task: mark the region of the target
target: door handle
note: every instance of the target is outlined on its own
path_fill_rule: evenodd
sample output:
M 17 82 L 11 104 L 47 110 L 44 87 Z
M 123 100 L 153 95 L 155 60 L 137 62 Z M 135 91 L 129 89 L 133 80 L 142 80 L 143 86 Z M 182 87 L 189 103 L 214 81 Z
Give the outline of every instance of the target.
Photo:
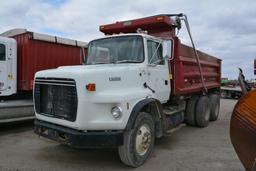
M 153 92 L 151 93 L 155 93 L 155 89 L 154 91 L 151 87 L 148 86 L 146 82 L 142 85 L 146 88 L 147 88 Z
M 168 85 L 168 80 L 165 80 L 165 85 Z

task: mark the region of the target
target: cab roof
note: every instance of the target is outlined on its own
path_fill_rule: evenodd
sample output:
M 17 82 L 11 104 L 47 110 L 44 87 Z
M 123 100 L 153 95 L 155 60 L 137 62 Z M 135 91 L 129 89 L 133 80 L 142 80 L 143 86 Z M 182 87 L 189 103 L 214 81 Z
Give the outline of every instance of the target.
M 160 40 L 160 38 L 150 35 L 142 33 L 119 33 L 121 34 L 117 34 L 107 35 L 106 37 L 95 39 L 92 41 L 97 40 L 104 39 L 114 37 L 118 37 L 133 36 L 139 36 L 144 37 L 148 39 L 151 39 Z

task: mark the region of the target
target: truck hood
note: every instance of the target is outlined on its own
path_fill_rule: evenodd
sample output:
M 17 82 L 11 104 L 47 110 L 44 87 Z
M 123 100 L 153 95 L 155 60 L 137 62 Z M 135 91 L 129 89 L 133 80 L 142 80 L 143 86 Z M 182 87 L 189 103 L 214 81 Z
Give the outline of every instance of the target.
M 41 75 L 41 74 L 45 75 L 50 74 L 50 75 L 54 73 L 56 74 L 61 73 L 70 73 L 77 74 L 79 75 L 83 73 L 100 72 L 116 72 L 120 70 L 135 68 L 145 68 L 136 64 L 101 64 L 99 65 L 84 65 L 66 66 L 62 66 L 55 69 L 50 69 L 37 72 L 37 75 Z
M 146 81 L 147 77 L 145 66 L 141 64 L 103 64 L 99 65 L 90 65 L 72 66 L 68 66 L 60 67 L 56 69 L 41 71 L 36 73 L 36 77 L 55 78 L 62 78 L 75 79 L 78 90 L 80 88 L 85 89 L 86 85 L 92 83 L 96 84 L 96 89 L 97 93 L 110 92 L 117 90 L 120 91 L 125 91 L 129 89 L 143 88 L 143 83 Z
M 114 69 L 115 71 L 125 69 L 123 68 L 127 68 L 134 67 L 134 64 L 101 64 L 99 65 L 87 65 L 71 66 L 62 66 L 57 68 L 58 71 L 65 72 L 80 72 L 78 73 L 85 72 L 101 72 L 112 71 Z
M 56 69 L 41 71 L 36 73 L 36 78 L 43 78 L 48 79 L 54 82 L 54 79 L 58 80 L 63 79 L 73 79 L 75 82 L 78 102 L 77 113 L 77 117 L 75 122 L 72 122 L 56 118 L 53 118 L 38 114 L 36 114 L 37 118 L 43 120 L 57 124 L 74 128 L 78 128 L 82 130 L 91 129 L 91 130 L 114 129 L 123 129 L 124 123 L 128 122 L 129 114 L 133 107 L 139 100 L 151 97 L 152 93 L 149 89 L 146 88 L 142 85 L 148 80 L 148 75 L 146 71 L 146 67 L 142 64 L 105 64 L 103 65 L 72 66 L 60 67 Z M 123 119 L 117 120 L 111 116 L 111 110 L 115 105 L 121 106 L 123 110 Z M 86 88 L 88 84 L 95 84 L 95 91 L 90 91 Z M 107 124 L 100 124 L 103 122 Z

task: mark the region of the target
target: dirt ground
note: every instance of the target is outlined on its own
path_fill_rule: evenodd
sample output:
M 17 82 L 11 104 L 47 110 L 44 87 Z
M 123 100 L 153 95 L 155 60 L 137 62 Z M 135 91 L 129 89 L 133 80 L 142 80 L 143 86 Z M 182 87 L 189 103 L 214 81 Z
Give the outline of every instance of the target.
M 221 99 L 221 105 L 220 118 L 216 122 L 212 122 L 207 128 L 198 128 L 183 126 L 178 130 L 168 136 L 156 141 L 155 147 L 153 153 L 148 161 L 141 167 L 134 169 L 125 166 L 119 161 L 117 150 L 113 149 L 103 150 L 84 150 L 74 149 L 37 136 L 32 132 L 32 122 L 28 122 L 20 124 L 10 125 L 0 125 L 0 170 L 74 170 L 93 170 L 97 171 L 104 170 L 109 170 L 113 171 L 118 170 L 165 171 L 178 170 L 203 170 L 207 171 L 214 170 L 218 171 L 221 170 L 244 170 L 231 144 L 229 136 L 229 125 L 231 113 L 236 102 L 235 100 Z

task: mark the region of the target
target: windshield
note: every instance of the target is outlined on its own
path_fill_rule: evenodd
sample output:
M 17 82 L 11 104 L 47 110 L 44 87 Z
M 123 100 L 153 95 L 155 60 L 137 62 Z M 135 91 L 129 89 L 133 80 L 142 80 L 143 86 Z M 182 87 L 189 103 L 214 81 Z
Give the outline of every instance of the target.
M 6 59 L 6 49 L 4 44 L 0 44 L 0 61 L 5 61 Z
M 86 63 L 87 65 L 98 64 L 121 63 L 140 63 L 144 61 L 144 55 L 143 40 L 141 36 L 123 36 L 121 37 L 116 37 L 101 39 L 93 41 L 89 44 L 87 61 Z

